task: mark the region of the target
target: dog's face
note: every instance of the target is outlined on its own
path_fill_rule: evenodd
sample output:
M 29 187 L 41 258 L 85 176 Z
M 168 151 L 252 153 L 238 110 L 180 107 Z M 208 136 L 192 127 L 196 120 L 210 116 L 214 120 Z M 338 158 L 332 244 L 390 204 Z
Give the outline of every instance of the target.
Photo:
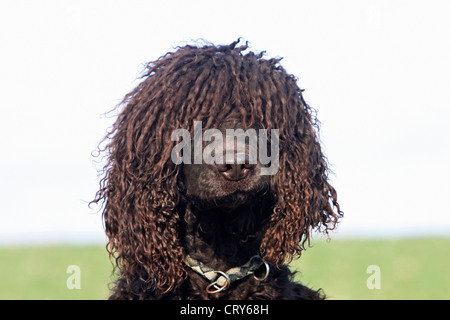
M 231 120 L 223 123 L 218 129 L 217 134 L 221 133 L 223 137 L 223 141 L 208 154 L 213 156 L 213 161 L 207 161 L 203 156 L 201 164 L 183 164 L 183 178 L 187 197 L 194 199 L 196 203 L 202 203 L 208 205 L 215 205 L 224 208 L 233 209 L 243 205 L 254 203 L 259 198 L 268 192 L 269 188 L 270 176 L 261 174 L 261 169 L 267 168 L 268 164 L 262 164 L 258 156 L 259 152 L 258 144 L 247 133 L 250 131 L 245 130 L 240 122 L 235 120 Z M 203 141 L 203 151 L 211 143 L 207 141 Z M 231 137 L 230 132 L 234 132 L 237 136 Z M 252 132 L 259 132 L 254 127 Z M 215 139 L 205 138 L 209 140 L 215 141 Z

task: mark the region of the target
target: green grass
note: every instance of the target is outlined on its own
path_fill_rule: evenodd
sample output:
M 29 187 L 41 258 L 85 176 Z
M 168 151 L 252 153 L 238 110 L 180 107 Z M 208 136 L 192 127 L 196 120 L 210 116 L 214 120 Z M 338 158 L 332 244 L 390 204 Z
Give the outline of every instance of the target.
M 291 264 L 291 268 L 298 271 L 295 279 L 315 289 L 322 288 L 329 299 L 450 299 L 450 238 L 418 238 L 414 239 L 382 240 L 334 240 L 330 242 L 320 241 L 313 242 L 313 247 L 303 252 L 302 257 Z M 112 281 L 111 272 L 112 268 L 105 250 L 102 246 L 53 246 L 48 247 L 22 247 L 0 248 L 0 299 L 106 299 L 109 293 L 108 284 Z M 377 265 L 380 269 L 381 289 L 368 289 L 366 283 L 369 275 L 366 271 L 369 265 Z M 78 265 L 81 272 L 80 278 L 81 289 L 68 289 L 66 283 L 71 274 L 65 273 L 70 265 Z
M 16 247 L 0 249 L 0 299 L 106 299 L 109 293 L 108 284 L 111 280 L 111 274 L 112 268 L 105 248 L 100 246 L 54 246 L 49 247 Z M 67 273 L 67 268 L 71 265 L 77 265 L 80 269 L 80 289 L 68 289 L 67 280 L 73 274 Z
M 450 299 L 450 238 L 418 238 L 414 239 L 382 240 L 339 240 L 328 242 L 323 241 L 315 243 L 313 247 L 304 251 L 300 259 L 292 263 L 292 268 L 299 271 L 295 279 L 316 289 L 322 288 L 329 299 Z M 369 265 L 377 265 L 380 269 L 380 289 L 368 289 L 366 280 L 372 275 L 366 272 Z

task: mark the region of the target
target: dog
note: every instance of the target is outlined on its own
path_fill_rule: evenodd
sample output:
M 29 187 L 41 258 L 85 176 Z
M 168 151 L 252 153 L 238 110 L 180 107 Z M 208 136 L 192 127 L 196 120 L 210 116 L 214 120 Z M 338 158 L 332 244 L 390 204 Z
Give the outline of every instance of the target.
M 337 193 L 328 180 L 329 168 L 318 139 L 319 126 L 313 109 L 305 102 L 296 77 L 288 73 L 280 64 L 280 59 L 264 59 L 264 53 L 245 52 L 249 44 L 239 45 L 240 39 L 228 45 L 187 45 L 176 49 L 147 64 L 140 84 L 123 99 L 117 120 L 105 138 L 107 161 L 94 203 L 102 202 L 105 230 L 109 240 L 107 248 L 118 276 L 110 299 L 324 299 L 323 290 L 314 290 L 294 281 L 287 264 L 300 256 L 314 229 L 326 233 L 334 229 L 343 215 L 337 200 Z

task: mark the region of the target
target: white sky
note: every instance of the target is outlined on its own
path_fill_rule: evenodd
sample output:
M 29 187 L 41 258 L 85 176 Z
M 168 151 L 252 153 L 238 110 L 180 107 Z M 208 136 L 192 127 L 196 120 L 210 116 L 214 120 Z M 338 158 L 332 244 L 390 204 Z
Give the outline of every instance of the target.
M 450 1 L 297 1 L 230 0 L 224 1 L 0 1 L 0 8 L 0 244 L 13 242 L 80 241 L 103 240 L 101 215 L 87 206 L 98 188 L 97 175 L 91 154 L 113 119 L 101 115 L 113 108 L 126 93 L 136 85 L 136 79 L 144 63 L 155 59 L 174 47 L 201 38 L 217 44 L 227 44 L 243 36 L 255 51 L 266 50 L 270 57 L 281 56 L 286 69 L 300 78 L 299 84 L 308 103 L 317 110 L 322 123 L 321 138 L 335 174 L 333 178 L 345 216 L 337 233 L 341 236 L 425 234 L 450 234 L 449 184 L 450 144 Z

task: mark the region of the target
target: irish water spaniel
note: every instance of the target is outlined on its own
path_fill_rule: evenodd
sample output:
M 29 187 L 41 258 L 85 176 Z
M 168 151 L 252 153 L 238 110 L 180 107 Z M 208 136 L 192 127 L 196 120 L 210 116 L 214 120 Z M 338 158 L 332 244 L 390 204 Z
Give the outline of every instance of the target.
M 333 229 L 342 215 L 335 190 L 328 182 L 329 169 L 318 140 L 318 126 L 314 110 L 305 103 L 295 77 L 289 74 L 279 63 L 281 59 L 264 59 L 264 53 L 247 52 L 248 45 L 239 45 L 239 40 L 228 45 L 186 45 L 166 54 L 147 65 L 140 84 L 123 99 L 117 120 L 105 138 L 105 150 L 107 161 L 94 203 L 103 203 L 103 215 L 108 242 L 107 248 L 118 276 L 110 299 L 323 299 L 322 290 L 315 291 L 295 282 L 287 264 L 298 257 L 309 241 L 312 230 L 326 232 Z M 220 133 L 227 136 L 231 131 L 243 133 L 245 144 L 224 142 L 205 152 L 209 141 L 220 142 Z M 208 154 L 213 158 L 213 162 L 203 159 Z M 191 139 L 200 133 L 201 140 Z M 271 155 L 262 161 L 264 153 Z

